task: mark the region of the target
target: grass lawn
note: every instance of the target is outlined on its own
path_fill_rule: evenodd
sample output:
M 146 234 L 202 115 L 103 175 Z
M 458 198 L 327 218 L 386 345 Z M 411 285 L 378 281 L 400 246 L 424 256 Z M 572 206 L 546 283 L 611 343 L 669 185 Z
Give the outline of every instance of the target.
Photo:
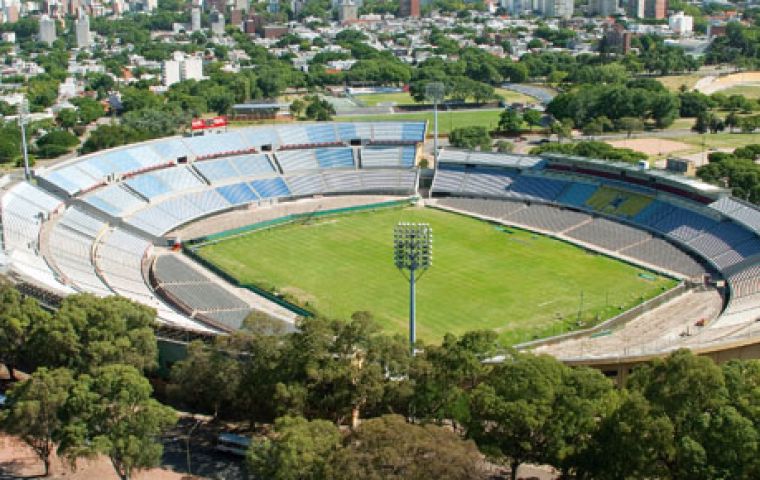
M 656 77 L 656 80 L 660 81 L 668 90 L 674 91 L 679 91 L 681 85 L 685 85 L 690 90 L 694 87 L 697 82 L 703 75 L 695 74 L 686 74 L 684 75 L 672 75 Z
M 497 127 L 501 110 L 483 110 L 475 111 L 471 110 L 461 111 L 453 110 L 451 111 L 439 110 L 439 132 L 446 134 L 455 128 L 479 125 L 486 126 L 489 130 Z M 334 117 L 334 121 L 403 121 L 426 120 L 429 122 L 429 132 L 432 133 L 433 129 L 433 112 L 420 112 L 416 113 L 405 113 L 374 115 L 344 116 L 338 116 Z
M 707 148 L 736 148 L 747 145 L 760 143 L 760 133 L 745 134 L 739 133 L 722 133 L 712 134 L 708 133 L 704 135 L 704 143 Z M 703 139 L 703 135 L 694 133 L 680 137 L 667 137 L 670 139 L 684 142 L 693 145 L 701 150 Z
M 732 87 L 716 92 L 727 96 L 736 95 L 740 95 L 745 97 L 749 99 L 756 99 L 760 98 L 760 85 L 740 85 Z
M 428 222 L 434 230 L 434 264 L 419 281 L 417 291 L 418 337 L 428 342 L 439 342 L 447 331 L 458 334 L 474 329 L 494 329 L 505 342 L 514 343 L 575 328 L 579 313 L 585 323 L 608 318 L 675 285 L 674 280 L 650 274 L 632 266 L 601 255 L 591 254 L 569 244 L 516 229 L 508 229 L 471 218 L 429 208 L 405 207 L 323 218 L 307 224 L 291 224 L 227 239 L 200 248 L 201 255 L 239 279 L 291 295 L 300 303 L 332 318 L 348 318 L 354 311 L 365 310 L 371 311 L 386 331 L 407 334 L 408 284 L 393 265 L 392 230 L 398 221 Z
M 408 92 L 399 92 L 395 93 L 387 93 L 365 94 L 357 95 L 354 97 L 368 106 L 376 106 L 380 104 L 386 104 L 407 105 L 416 103 Z M 536 103 L 535 99 L 520 93 L 505 89 L 500 88 L 496 88 L 495 92 L 503 97 L 506 103 L 511 103 L 515 102 L 524 103 Z
M 416 103 L 408 92 L 399 92 L 395 93 L 379 93 L 355 95 L 354 97 L 368 106 L 376 106 L 379 104 L 394 104 L 401 105 L 414 104 Z

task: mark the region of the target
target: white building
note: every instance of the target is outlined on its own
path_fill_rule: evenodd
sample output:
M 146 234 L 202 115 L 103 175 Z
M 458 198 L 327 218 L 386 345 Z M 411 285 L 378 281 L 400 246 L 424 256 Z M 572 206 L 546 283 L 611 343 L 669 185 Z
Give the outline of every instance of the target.
M 544 17 L 553 18 L 572 18 L 574 7 L 574 0 L 544 0 L 540 3 L 544 4 L 539 8 Z
M 692 34 L 693 30 L 693 16 L 685 15 L 684 12 L 679 12 L 670 16 L 668 20 L 669 27 L 675 34 L 683 36 L 688 36 Z
M 186 80 L 195 80 L 199 81 L 203 79 L 203 65 L 202 58 L 197 56 L 188 56 L 178 51 L 174 53 L 172 60 L 163 61 L 162 75 L 163 85 L 168 87 L 175 83 Z
M 201 12 L 200 8 L 193 8 L 191 12 L 191 32 L 196 32 L 201 30 Z
M 39 21 L 39 40 L 50 45 L 57 39 L 56 28 L 55 21 L 48 16 L 43 14 Z
M 225 32 L 225 18 L 223 14 L 213 9 L 209 16 L 211 30 L 212 34 L 219 35 L 223 35 Z
M 77 48 L 88 48 L 92 42 L 89 19 L 88 15 L 81 10 L 80 11 L 78 17 L 75 21 L 75 29 Z

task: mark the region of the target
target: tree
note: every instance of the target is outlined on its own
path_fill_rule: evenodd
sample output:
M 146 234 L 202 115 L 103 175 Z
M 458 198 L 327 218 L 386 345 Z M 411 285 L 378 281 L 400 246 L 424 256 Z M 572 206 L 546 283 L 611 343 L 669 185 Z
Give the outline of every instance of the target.
M 304 98 L 308 103 L 305 112 L 306 117 L 313 120 L 322 121 L 329 121 L 335 113 L 335 110 L 332 104 L 326 100 L 315 95 Z
M 6 283 L 1 283 L 0 288 L 0 360 L 8 369 L 11 380 L 16 380 L 16 368 L 28 349 L 29 336 L 33 327 L 47 322 L 49 315 L 39 307 L 36 301 L 30 298 L 23 298 L 17 289 Z
M 581 458 L 578 477 L 584 479 L 615 480 L 619 479 L 662 478 L 667 477 L 667 464 L 672 457 L 674 448 L 673 427 L 669 419 L 655 411 L 646 399 L 639 393 L 624 392 L 618 406 L 610 415 L 603 418 L 598 431 L 594 433 L 591 443 Z
M 35 322 L 29 336 L 27 352 L 31 363 L 52 367 L 67 367 L 79 372 L 85 372 L 106 364 L 121 363 L 133 366 L 142 371 L 154 368 L 157 362 L 157 345 L 153 328 L 155 324 L 155 311 L 151 308 L 118 296 L 99 298 L 89 294 L 77 294 L 65 298 L 56 314 L 46 322 Z
M 635 370 L 629 378 L 629 389 L 642 394 L 649 402 L 657 414 L 666 416 L 673 425 L 674 441 L 672 458 L 668 459 L 667 466 L 669 477 L 677 479 L 750 478 L 749 471 L 753 464 L 758 447 L 758 435 L 749 419 L 742 416 L 729 402 L 729 395 L 722 370 L 709 358 L 696 356 L 687 350 L 680 350 L 661 360 L 656 360 Z
M 34 372 L 30 378 L 13 386 L 8 394 L 8 410 L 1 415 L 2 423 L 0 424 L 5 431 L 18 437 L 28 444 L 44 463 L 44 476 L 48 476 L 50 468 L 50 456 L 55 447 L 55 442 L 60 435 L 63 425 L 60 419 L 60 410 L 66 402 L 73 380 L 72 373 L 66 369 L 47 370 L 43 367 Z
M 269 438 L 253 440 L 247 456 L 247 462 L 251 473 L 258 478 L 277 480 L 286 480 L 327 479 L 326 470 L 333 454 L 340 446 L 341 436 L 337 427 L 329 421 L 321 420 L 307 420 L 301 417 L 287 417 L 279 417 L 275 422 L 273 431 Z
M 87 125 L 104 116 L 105 112 L 102 104 L 97 100 L 87 97 L 78 97 L 71 99 L 71 103 L 78 107 L 78 119 L 82 124 Z M 111 79 L 107 75 L 106 78 Z
M 411 402 L 411 409 L 415 417 L 437 421 L 449 420 L 462 423 L 466 422 L 470 417 L 468 401 L 468 395 L 488 374 L 490 368 L 483 363 L 483 359 L 491 357 L 502 351 L 493 331 L 471 331 L 459 337 L 450 334 L 445 336 L 440 346 L 426 346 L 424 354 L 414 357 L 410 376 L 414 383 L 415 389 Z
M 557 135 L 558 144 L 559 142 L 560 144 L 563 138 L 570 138 L 572 135 L 572 129 L 573 125 L 571 119 L 565 119 L 561 121 L 555 121 L 551 124 L 549 129 L 550 133 Z
M 535 126 L 540 126 L 543 115 L 540 111 L 532 109 L 526 109 L 523 113 L 523 119 L 531 128 Z
M 73 462 L 78 458 L 99 454 L 108 455 L 120 480 L 129 480 L 135 470 L 153 467 L 159 464 L 162 453 L 162 445 L 157 439 L 161 432 L 175 424 L 177 419 L 174 411 L 151 398 L 152 389 L 147 379 L 134 367 L 116 364 L 95 369 L 91 376 L 87 374 L 80 375 L 72 387 L 66 402 L 62 408 L 64 425 L 59 446 L 58 453 Z
M 56 118 L 57 123 L 63 128 L 70 129 L 74 127 L 77 123 L 78 119 L 78 115 L 75 110 L 70 108 L 66 108 L 59 111 Z
M 724 122 L 726 127 L 728 127 L 730 133 L 733 133 L 735 127 L 739 126 L 740 120 L 739 116 L 735 112 L 731 111 L 726 117 Z
M 291 103 L 289 107 L 289 111 L 294 118 L 298 118 L 304 110 L 305 106 L 304 102 L 300 99 L 294 99 Z
M 567 367 L 551 357 L 514 353 L 490 373 L 484 382 L 477 386 L 470 397 L 470 419 L 468 423 L 468 436 L 473 439 L 485 454 L 497 460 L 506 459 L 510 466 L 512 480 L 516 479 L 518 466 L 526 462 L 545 463 L 548 458 L 548 446 L 553 439 L 547 437 L 553 432 L 548 423 L 554 420 L 553 407 L 559 394 Z
M 617 120 L 617 124 L 619 129 L 625 131 L 627 135 L 627 138 L 630 138 L 633 133 L 636 132 L 642 131 L 644 127 L 644 123 L 640 118 L 632 117 L 623 117 Z
M 339 480 L 366 479 L 370 480 L 391 479 L 418 480 L 438 478 L 455 480 L 478 478 L 483 475 L 481 456 L 473 443 L 460 439 L 457 434 L 443 427 L 429 424 L 422 426 L 409 424 L 399 415 L 386 415 L 381 417 L 364 421 L 361 426 L 345 439 L 343 448 L 335 453 L 328 464 L 328 478 Z
M 522 131 L 523 121 L 523 117 L 515 110 L 508 108 L 503 111 L 500 115 L 498 126 L 500 131 L 510 134 L 518 134 Z
M 179 399 L 196 406 L 209 409 L 213 412 L 214 419 L 218 416 L 221 408 L 230 406 L 237 398 L 238 387 L 240 380 L 240 363 L 237 358 L 219 348 L 210 346 L 200 341 L 194 341 L 188 347 L 187 356 L 172 367 L 171 374 L 171 380 L 178 386 L 177 393 Z
M 724 130 L 725 126 L 719 116 L 712 112 L 708 111 L 709 112 L 704 112 L 698 115 L 692 130 L 698 133 L 703 134 L 707 132 L 708 130 L 713 133 Z
M 511 142 L 503 140 L 500 140 L 496 142 L 496 151 L 499 153 L 511 153 L 514 149 L 514 144 Z
M 479 149 L 483 151 L 490 151 L 491 147 L 491 138 L 486 128 L 482 126 L 472 126 L 453 129 L 449 135 L 449 141 L 452 146 L 458 148 L 463 148 L 472 150 Z

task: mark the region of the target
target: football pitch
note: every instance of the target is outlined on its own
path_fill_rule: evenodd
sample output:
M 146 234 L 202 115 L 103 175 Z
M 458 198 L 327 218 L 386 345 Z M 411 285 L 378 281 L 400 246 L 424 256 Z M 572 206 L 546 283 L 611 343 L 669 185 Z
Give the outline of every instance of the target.
M 393 227 L 400 221 L 429 223 L 434 231 L 433 264 L 417 284 L 417 337 L 427 342 L 439 342 L 447 332 L 458 334 L 477 329 L 494 329 L 505 343 L 519 343 L 533 338 L 557 334 L 609 318 L 674 286 L 676 281 L 554 239 L 431 208 L 413 207 L 397 207 L 318 218 L 279 226 L 225 239 L 199 248 L 199 254 L 241 281 L 286 294 L 300 304 L 327 317 L 346 319 L 355 311 L 369 310 L 386 331 L 407 334 L 409 284 L 393 264 Z

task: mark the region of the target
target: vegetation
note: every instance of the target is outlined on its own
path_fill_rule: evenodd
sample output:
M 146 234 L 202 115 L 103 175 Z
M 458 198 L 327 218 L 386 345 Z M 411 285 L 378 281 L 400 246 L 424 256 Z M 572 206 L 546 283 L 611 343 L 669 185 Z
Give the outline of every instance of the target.
M 558 153 L 598 159 L 602 159 L 632 163 L 636 163 L 641 160 L 647 160 L 647 155 L 630 149 L 614 147 L 604 142 L 594 141 L 581 141 L 572 143 L 548 143 L 535 147 L 531 151 L 532 154 L 550 153 Z
M 176 421 L 174 411 L 152 399 L 152 387 L 142 373 L 155 367 L 157 352 L 156 339 L 153 332 L 155 312 L 151 309 L 119 297 L 98 298 L 87 294 L 69 296 L 53 314 L 46 312 L 32 299 L 23 297 L 10 285 L 1 285 L 0 290 L 1 361 L 13 372 L 18 365 L 33 373 L 28 379 L 14 384 L 8 392 L 8 408 L 0 413 L 0 429 L 21 438 L 41 459 L 48 475 L 51 455 L 54 451 L 73 462 L 78 458 L 101 454 L 107 455 L 120 479 L 128 480 L 135 470 L 156 466 L 161 458 L 162 448 L 157 436 Z
M 482 151 L 491 151 L 491 138 L 486 128 L 481 126 L 473 126 L 454 129 L 449 134 L 449 142 L 453 147 L 473 150 L 478 149 Z
M 760 204 L 760 166 L 755 162 L 760 155 L 760 145 L 749 145 L 744 147 L 737 148 L 732 154 L 721 152 L 711 153 L 709 157 L 710 163 L 698 169 L 697 174 L 704 181 L 730 188 L 734 196 L 756 204 Z

